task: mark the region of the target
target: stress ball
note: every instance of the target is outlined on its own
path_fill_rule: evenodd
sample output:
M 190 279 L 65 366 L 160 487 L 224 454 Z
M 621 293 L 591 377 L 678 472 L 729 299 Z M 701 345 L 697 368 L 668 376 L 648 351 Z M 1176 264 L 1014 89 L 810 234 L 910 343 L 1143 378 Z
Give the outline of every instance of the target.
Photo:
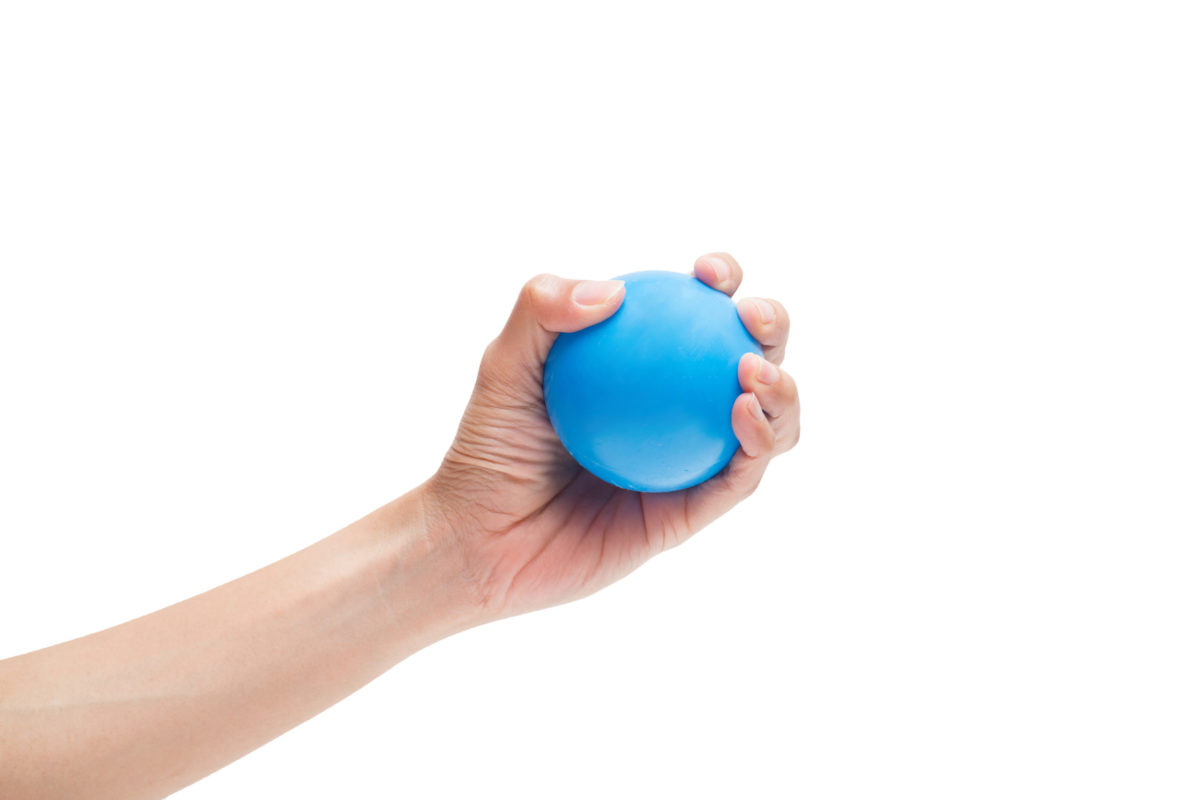
M 544 366 L 544 396 L 549 419 L 565 448 L 579 464 L 594 475 L 621 488 L 643 492 L 665 492 L 688 488 L 713 476 L 729 462 L 739 445 L 731 426 L 732 406 L 741 393 L 736 368 L 743 353 L 762 354 L 761 348 L 745 329 L 730 298 L 690 275 L 661 271 L 644 271 L 621 276 L 627 290 L 622 305 L 613 316 L 593 326 L 557 337 Z

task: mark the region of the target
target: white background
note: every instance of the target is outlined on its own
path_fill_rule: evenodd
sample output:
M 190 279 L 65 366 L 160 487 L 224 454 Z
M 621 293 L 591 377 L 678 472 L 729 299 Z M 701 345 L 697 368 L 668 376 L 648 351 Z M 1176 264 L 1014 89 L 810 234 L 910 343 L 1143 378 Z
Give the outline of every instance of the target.
M 344 703 L 180 794 L 180 798 L 726 797 L 1195 797 L 1200 791 L 1198 314 L 1200 253 L 1200 32 L 1189 2 L 996 2 L 992 3 L 98 3 L 10 2 L 0 5 L 0 654 L 13 655 L 118 623 L 241 575 L 314 541 L 425 479 L 448 445 L 481 355 L 526 277 L 544 271 L 590 278 L 649 268 L 687 271 L 699 253 L 727 248 L 746 266 L 745 292 L 783 299 L 795 320 L 789 359 L 804 401 L 802 445 L 772 467 L 757 496 L 697 537 L 609 590 L 580 603 L 474 630 L 421 652 Z

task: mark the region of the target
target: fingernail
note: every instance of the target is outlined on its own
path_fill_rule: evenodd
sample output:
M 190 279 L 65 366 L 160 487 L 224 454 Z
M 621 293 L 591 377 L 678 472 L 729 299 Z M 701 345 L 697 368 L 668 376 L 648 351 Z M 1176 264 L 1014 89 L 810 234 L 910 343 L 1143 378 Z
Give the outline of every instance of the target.
M 761 357 L 756 376 L 758 381 L 765 385 L 771 385 L 776 383 L 780 377 L 780 373 L 777 367 L 773 363 Z
M 721 259 L 708 259 L 704 262 L 711 266 L 717 283 L 722 283 L 728 280 L 731 276 L 731 271 L 729 266 Z
M 757 419 L 762 420 L 766 419 L 765 414 L 757 397 L 752 394 L 750 403 L 752 412 Z
M 580 305 L 589 306 L 602 305 L 612 299 L 621 289 L 624 285 L 624 281 L 608 280 L 610 281 L 583 281 L 576 285 L 572 293 L 573 300 Z
M 764 300 L 754 299 L 753 302 L 757 310 L 761 320 L 765 324 L 769 324 L 775 321 L 776 316 L 775 311 L 772 305 Z

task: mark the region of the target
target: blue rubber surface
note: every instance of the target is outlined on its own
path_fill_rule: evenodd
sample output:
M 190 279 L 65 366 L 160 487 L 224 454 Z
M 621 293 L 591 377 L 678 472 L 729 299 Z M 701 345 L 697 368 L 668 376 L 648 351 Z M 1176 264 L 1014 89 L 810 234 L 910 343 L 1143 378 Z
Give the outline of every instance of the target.
M 737 363 L 747 351 L 761 355 L 761 348 L 741 323 L 732 300 L 692 276 L 672 272 L 648 271 L 618 276 L 626 282 L 626 296 L 620 309 L 610 319 L 576 333 L 559 335 L 544 366 L 544 393 L 549 419 L 565 447 L 584 468 L 600 478 L 622 488 L 646 492 L 666 492 L 693 486 L 718 473 L 739 448 L 731 426 L 732 405 L 741 392 L 737 377 Z

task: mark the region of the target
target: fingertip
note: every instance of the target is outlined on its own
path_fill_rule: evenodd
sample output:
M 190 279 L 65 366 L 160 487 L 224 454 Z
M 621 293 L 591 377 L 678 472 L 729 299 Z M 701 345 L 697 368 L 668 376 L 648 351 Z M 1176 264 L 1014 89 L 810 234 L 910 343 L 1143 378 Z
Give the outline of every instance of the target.
M 728 280 L 730 275 L 728 266 L 718 260 L 705 256 L 695 261 L 694 270 L 695 276 L 707 285 L 714 288 L 718 288 L 720 284 Z
M 754 390 L 754 382 L 760 367 L 761 358 L 755 353 L 747 352 L 740 359 L 738 363 L 737 373 L 739 384 L 743 391 L 750 392 Z
M 759 335 L 761 326 L 760 320 L 753 306 L 751 306 L 748 298 L 744 298 L 736 303 L 736 308 L 739 318 L 746 329 L 761 345 L 761 340 Z
M 525 294 L 533 316 L 540 327 L 548 332 L 557 333 L 574 332 L 598 323 L 609 317 L 620 307 L 625 295 L 624 282 L 619 280 L 601 281 L 580 280 L 574 281 L 550 275 L 541 275 L 528 282 L 525 288 Z
M 727 253 L 716 252 L 704 255 L 698 258 L 694 264 L 693 273 L 697 278 L 707 285 L 728 295 L 732 295 L 740 284 L 742 276 L 742 270 L 736 261 Z
M 732 415 L 732 427 L 742 449 L 748 456 L 754 458 L 772 452 L 774 433 L 756 396 L 752 393 L 744 393 L 738 397 L 734 404 Z
M 748 411 L 755 422 L 765 421 L 766 417 L 765 413 L 758 398 L 754 393 L 749 394 Z
M 609 318 L 620 308 L 625 296 L 625 286 L 623 281 L 584 281 L 576 286 L 572 294 L 574 308 L 572 324 L 568 330 L 575 331 L 595 325 Z
M 740 317 L 749 330 L 763 330 L 774 323 L 777 317 L 775 310 L 771 303 L 761 298 L 744 298 L 737 303 L 737 309 Z
M 781 363 L 784 348 L 787 344 L 790 326 L 789 314 L 785 306 L 777 300 L 762 298 L 744 298 L 737 303 L 738 315 L 749 333 L 763 345 L 765 358 L 776 364 Z
M 578 282 L 572 290 L 571 295 L 572 299 L 577 305 L 587 308 L 612 305 L 619 305 L 619 300 L 624 298 L 625 284 L 624 280 L 608 280 L 602 281 L 584 280 Z

